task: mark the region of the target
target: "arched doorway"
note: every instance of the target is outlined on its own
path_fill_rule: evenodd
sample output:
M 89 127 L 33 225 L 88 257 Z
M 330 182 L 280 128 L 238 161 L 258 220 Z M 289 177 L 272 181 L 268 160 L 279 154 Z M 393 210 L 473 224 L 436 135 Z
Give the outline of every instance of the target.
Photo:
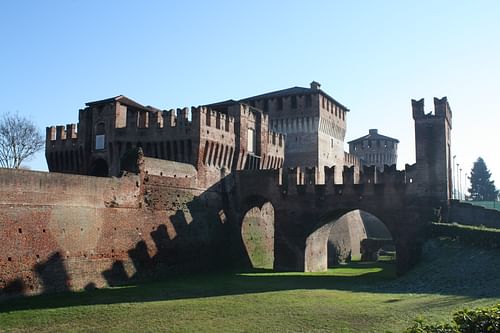
M 253 268 L 263 268 L 272 269 L 274 264 L 274 206 L 268 201 L 258 200 L 247 210 L 243 217 L 241 225 L 241 233 L 242 241 L 251 264 Z
M 108 177 L 109 175 L 109 168 L 107 162 L 103 159 L 96 159 L 92 164 L 90 169 L 90 173 L 88 173 L 92 176 L 103 177 Z
M 333 212 L 327 215 L 318 223 L 319 227 L 314 230 L 306 239 L 305 249 L 304 266 L 305 271 L 323 271 L 340 263 L 350 261 L 353 259 L 359 260 L 364 259 L 376 260 L 380 249 L 385 247 L 388 251 L 393 249 L 392 235 L 384 223 L 373 215 L 363 211 L 357 210 L 350 211 L 339 211 Z M 367 257 L 367 251 L 370 251 Z

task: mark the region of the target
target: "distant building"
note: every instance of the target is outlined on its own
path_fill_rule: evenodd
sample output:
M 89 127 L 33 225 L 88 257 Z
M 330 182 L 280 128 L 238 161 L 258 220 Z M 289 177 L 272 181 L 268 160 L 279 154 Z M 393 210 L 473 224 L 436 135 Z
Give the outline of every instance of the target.
M 362 165 L 371 166 L 376 166 L 381 172 L 384 168 L 384 165 L 393 165 L 397 163 L 397 146 L 400 140 L 379 134 L 377 129 L 370 129 L 369 134 L 349 142 L 349 153 L 357 156 L 360 160 Z

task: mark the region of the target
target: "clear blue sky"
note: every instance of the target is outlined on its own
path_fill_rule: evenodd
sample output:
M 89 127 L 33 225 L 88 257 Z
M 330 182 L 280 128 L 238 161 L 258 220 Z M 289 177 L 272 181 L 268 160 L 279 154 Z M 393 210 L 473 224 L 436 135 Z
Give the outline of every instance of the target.
M 203 104 L 231 98 L 235 99 L 293 86 L 307 86 L 313 80 L 320 82 L 323 89 L 349 108 L 347 141 L 366 134 L 369 128 L 378 128 L 381 133 L 400 139 L 399 166 L 414 162 L 414 137 L 410 99 L 426 98 L 427 111 L 432 111 L 432 97 L 448 96 L 453 112 L 453 152 L 466 173 L 478 156 L 482 156 L 495 177 L 500 181 L 500 156 L 497 152 L 500 100 L 500 1 L 192 1 L 33 1 L 16 0 L 0 2 L 0 113 L 16 111 L 33 119 L 43 132 L 46 126 L 77 122 L 78 110 L 86 102 L 123 94 L 143 104 L 149 104 L 164 109 Z M 42 153 L 27 164 L 34 169 L 47 169 Z

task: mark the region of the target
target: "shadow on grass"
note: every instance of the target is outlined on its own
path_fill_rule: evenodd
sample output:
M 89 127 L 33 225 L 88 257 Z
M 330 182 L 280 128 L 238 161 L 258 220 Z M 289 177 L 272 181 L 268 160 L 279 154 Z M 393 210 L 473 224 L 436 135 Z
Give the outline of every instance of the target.
M 429 241 L 424 248 L 423 261 L 403 277 L 396 278 L 395 265 L 389 262 L 353 262 L 325 272 L 317 273 L 287 272 L 281 273 L 263 269 L 244 272 L 229 271 L 178 275 L 162 281 L 139 284 L 125 285 L 109 288 L 75 292 L 67 292 L 0 301 L 0 312 L 4 312 L 31 309 L 40 309 L 87 305 L 159 301 L 270 292 L 303 289 L 318 289 L 360 292 L 400 294 L 436 294 L 477 298 L 500 298 L 500 251 L 463 246 L 459 242 L 441 241 Z
M 387 263 L 351 263 L 326 272 L 316 273 L 286 272 L 280 273 L 264 269 L 257 269 L 241 272 L 230 271 L 213 273 L 204 273 L 193 275 L 182 274 L 162 281 L 119 286 L 101 289 L 85 290 L 74 292 L 65 292 L 20 298 L 0 302 L 0 312 L 5 312 L 32 309 L 43 309 L 87 305 L 158 301 L 233 295 L 301 289 L 321 289 L 359 291 L 371 291 L 378 284 L 395 278 L 395 265 Z
M 316 289 L 337 290 L 356 292 L 391 293 L 431 293 L 452 294 L 473 297 L 500 297 L 500 293 L 496 287 L 492 289 L 487 286 L 481 286 L 488 289 L 488 293 L 481 292 L 482 288 L 471 288 L 455 292 L 443 292 L 443 287 L 439 284 L 419 283 L 410 277 L 406 281 L 396 278 L 395 271 L 395 265 L 387 262 L 374 262 L 368 263 L 360 262 L 340 266 L 327 272 L 315 273 L 286 272 L 280 273 L 262 269 L 243 272 L 222 272 L 191 275 L 180 275 L 162 281 L 75 292 L 67 292 L 9 300 L 0 303 L 0 312 L 16 311 L 31 309 L 41 309 L 88 305 L 144 302 L 222 296 L 279 291 L 302 289 L 312 290 Z

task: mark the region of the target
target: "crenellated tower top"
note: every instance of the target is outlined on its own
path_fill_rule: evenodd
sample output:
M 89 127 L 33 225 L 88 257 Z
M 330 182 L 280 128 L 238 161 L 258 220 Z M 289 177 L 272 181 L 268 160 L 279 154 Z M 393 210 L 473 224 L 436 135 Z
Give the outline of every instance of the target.
M 446 120 L 451 128 L 452 122 L 452 112 L 446 96 L 445 96 L 440 99 L 434 96 L 434 114 L 431 113 L 425 114 L 424 107 L 424 99 L 417 100 L 411 99 L 412 106 L 412 112 L 414 120 L 426 118 L 439 118 L 446 119 Z

